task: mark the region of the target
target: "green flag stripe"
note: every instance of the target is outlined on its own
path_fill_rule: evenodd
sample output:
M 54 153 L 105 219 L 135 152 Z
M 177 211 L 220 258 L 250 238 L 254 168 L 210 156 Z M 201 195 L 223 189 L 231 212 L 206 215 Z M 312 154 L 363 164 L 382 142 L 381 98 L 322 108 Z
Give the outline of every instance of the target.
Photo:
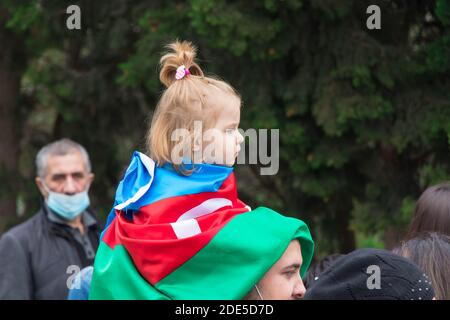
M 143 278 L 137 270 L 133 262 L 126 249 L 121 245 L 116 245 L 113 250 L 103 242 L 101 242 L 98 251 L 94 266 L 94 272 L 90 288 L 89 299 L 104 300 L 118 299 L 129 300 L 142 300 L 146 299 L 155 300 L 168 299 L 170 298 L 160 293 Z

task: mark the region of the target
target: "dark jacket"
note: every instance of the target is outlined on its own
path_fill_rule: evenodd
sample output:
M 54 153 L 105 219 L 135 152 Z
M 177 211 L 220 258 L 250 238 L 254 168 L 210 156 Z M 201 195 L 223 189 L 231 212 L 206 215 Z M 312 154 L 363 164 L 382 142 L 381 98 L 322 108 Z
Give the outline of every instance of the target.
M 0 299 L 66 299 L 68 292 L 68 283 L 74 276 L 74 267 L 68 269 L 69 266 L 73 265 L 80 269 L 93 264 L 93 259 L 88 259 L 82 245 L 75 238 L 68 225 L 60 224 L 49 220 L 47 208 L 44 206 L 39 212 L 28 220 L 5 233 L 0 239 Z M 100 227 L 98 223 L 85 228 L 93 248 L 96 252 L 99 243 Z M 87 213 L 97 221 L 92 213 L 88 209 Z

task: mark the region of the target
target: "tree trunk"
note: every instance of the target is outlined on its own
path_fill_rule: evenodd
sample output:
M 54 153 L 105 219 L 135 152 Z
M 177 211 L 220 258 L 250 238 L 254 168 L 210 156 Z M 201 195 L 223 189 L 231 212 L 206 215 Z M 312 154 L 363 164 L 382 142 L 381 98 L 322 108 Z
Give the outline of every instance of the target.
M 22 47 L 19 37 L 10 30 L 5 27 L 8 16 L 7 11 L 0 7 L 0 116 L 0 212 L 0 234 L 17 220 L 16 209 L 16 205 L 17 191 L 19 186 L 18 173 L 19 145 L 19 134 L 18 99 L 20 92 L 20 81 L 24 64 Z

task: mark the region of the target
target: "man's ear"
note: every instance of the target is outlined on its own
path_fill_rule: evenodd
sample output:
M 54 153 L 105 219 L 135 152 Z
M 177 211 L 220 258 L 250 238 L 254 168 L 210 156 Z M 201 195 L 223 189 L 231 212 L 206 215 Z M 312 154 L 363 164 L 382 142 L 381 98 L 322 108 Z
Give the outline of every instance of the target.
M 48 197 L 48 193 L 46 189 L 44 187 L 44 183 L 42 179 L 38 176 L 36 177 L 35 178 L 35 182 L 40 192 L 45 199 Z
M 91 185 L 95 178 L 95 174 L 93 173 L 89 173 L 88 176 L 89 184 Z

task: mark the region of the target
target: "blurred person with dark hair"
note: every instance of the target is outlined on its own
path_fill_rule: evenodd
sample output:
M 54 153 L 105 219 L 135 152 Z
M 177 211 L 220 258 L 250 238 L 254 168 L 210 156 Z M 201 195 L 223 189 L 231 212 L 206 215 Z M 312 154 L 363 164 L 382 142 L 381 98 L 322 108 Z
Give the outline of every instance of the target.
M 303 280 L 306 289 L 310 288 L 314 283 L 314 282 L 318 280 L 320 275 L 332 265 L 337 260 L 344 255 L 342 254 L 331 254 L 322 259 L 322 260 L 312 263 L 305 276 Z
M 411 239 L 423 232 L 438 232 L 443 234 L 450 235 L 450 183 L 440 183 L 442 184 L 435 185 L 428 188 L 422 193 L 415 206 L 413 217 L 406 236 L 406 239 Z
M 319 277 L 310 288 L 308 288 L 304 297 L 305 300 L 435 300 L 435 293 L 430 278 L 416 265 L 408 259 L 386 250 L 376 249 L 358 249 L 340 258 L 324 272 Z
M 433 287 L 435 291 L 436 299 L 441 300 L 450 300 L 450 238 L 449 236 L 433 232 L 428 232 L 420 234 L 414 238 L 402 243 L 399 247 L 395 248 L 393 252 L 409 259 L 413 262 L 428 275 L 431 280 Z

